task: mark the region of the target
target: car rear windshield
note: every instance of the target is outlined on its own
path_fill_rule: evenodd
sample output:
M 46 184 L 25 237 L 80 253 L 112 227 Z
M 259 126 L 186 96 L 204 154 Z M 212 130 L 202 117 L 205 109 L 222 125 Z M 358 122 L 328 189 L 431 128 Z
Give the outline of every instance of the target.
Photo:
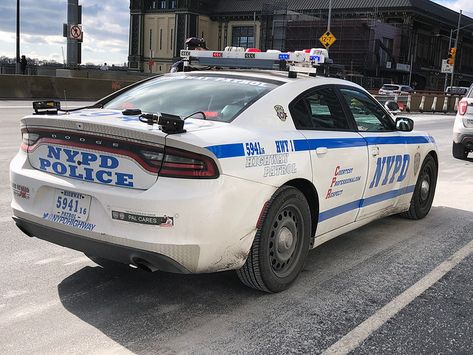
M 147 113 L 166 113 L 186 117 L 197 112 L 205 112 L 206 119 L 229 122 L 257 100 L 281 84 L 282 82 L 242 76 L 217 75 L 198 73 L 187 73 L 176 75 L 166 75 L 143 83 L 123 93 L 105 104 L 104 108 L 121 110 L 135 108 Z M 196 115 L 192 117 L 200 118 L 202 116 Z
M 399 88 L 398 86 L 394 85 L 384 85 L 383 84 L 382 89 L 387 90 L 398 90 Z

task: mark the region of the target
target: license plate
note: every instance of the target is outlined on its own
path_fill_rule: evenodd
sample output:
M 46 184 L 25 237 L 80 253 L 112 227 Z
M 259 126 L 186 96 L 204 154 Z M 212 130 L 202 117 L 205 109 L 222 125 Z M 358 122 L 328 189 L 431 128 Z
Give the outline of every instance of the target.
M 91 196 L 80 193 L 64 190 L 56 190 L 54 201 L 53 214 L 59 215 L 69 219 L 84 221 L 88 218 L 91 201 Z

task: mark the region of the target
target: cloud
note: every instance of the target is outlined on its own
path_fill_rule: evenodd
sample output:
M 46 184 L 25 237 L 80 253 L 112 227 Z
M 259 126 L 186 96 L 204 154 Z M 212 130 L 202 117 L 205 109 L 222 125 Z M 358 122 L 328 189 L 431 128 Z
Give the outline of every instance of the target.
M 473 17 L 473 1 L 469 0 L 441 0 L 437 1 L 434 1 L 442 5 L 458 12 L 458 11 L 463 10 L 464 14 L 469 17 Z
M 129 0 L 104 1 L 92 0 L 79 0 L 79 4 L 82 5 L 82 21 L 84 36 L 82 62 L 94 61 L 98 63 L 105 62 L 121 64 L 127 61 L 128 49 L 129 13 Z M 61 46 L 66 47 L 66 38 L 62 37 L 63 23 L 67 23 L 67 2 L 63 0 L 21 0 L 21 40 L 22 52 L 29 50 L 27 55 L 33 57 L 33 53 L 42 53 L 45 47 L 50 47 L 49 51 L 56 54 L 61 52 Z M 0 56 L 13 52 L 9 45 L 15 37 L 16 27 L 16 1 L 1 1 L 0 6 Z M 35 45 L 44 47 L 35 50 Z M 43 60 L 44 55 L 40 54 Z

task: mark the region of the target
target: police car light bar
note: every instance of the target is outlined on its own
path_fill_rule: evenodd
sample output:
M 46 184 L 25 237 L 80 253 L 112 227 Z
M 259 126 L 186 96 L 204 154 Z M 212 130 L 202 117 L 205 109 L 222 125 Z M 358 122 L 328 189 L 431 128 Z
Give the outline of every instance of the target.
M 325 62 L 325 58 L 328 57 L 328 52 L 324 49 L 316 49 L 284 53 L 275 50 L 271 50 L 266 52 L 246 51 L 242 48 L 235 48 L 231 47 L 223 51 L 181 50 L 180 54 L 184 61 L 184 66 L 186 67 L 191 65 L 194 60 L 198 65 L 203 66 L 228 67 L 242 69 L 255 69 L 278 70 L 289 71 L 295 73 L 306 73 L 315 75 L 316 71 L 315 66 Z

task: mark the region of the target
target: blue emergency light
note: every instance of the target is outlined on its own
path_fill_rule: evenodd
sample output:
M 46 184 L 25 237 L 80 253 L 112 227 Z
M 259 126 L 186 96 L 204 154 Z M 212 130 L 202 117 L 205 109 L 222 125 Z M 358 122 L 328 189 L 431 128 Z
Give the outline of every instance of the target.
M 279 59 L 282 60 L 289 60 L 290 57 L 288 53 L 282 53 L 280 54 L 279 55 Z

